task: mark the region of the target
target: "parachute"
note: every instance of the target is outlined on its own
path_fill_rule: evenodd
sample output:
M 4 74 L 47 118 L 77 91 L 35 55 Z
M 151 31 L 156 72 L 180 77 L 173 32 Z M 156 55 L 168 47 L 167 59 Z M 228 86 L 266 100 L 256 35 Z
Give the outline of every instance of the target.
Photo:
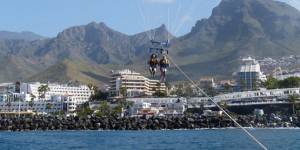
M 150 40 L 152 45 L 152 47 L 150 47 L 150 53 L 152 53 L 152 50 L 156 50 L 156 53 L 160 52 L 160 54 L 166 54 L 164 53 L 168 54 L 169 52 L 168 48 L 169 44 L 169 43 L 168 39 L 166 42 L 160 42 L 152 40 Z
M 158 59 L 157 55 L 166 56 L 170 54 L 171 50 L 171 43 L 170 45 L 172 39 L 183 25 L 184 21 L 182 21 L 185 17 L 190 16 L 192 13 L 203 0 L 129 0 L 128 2 L 132 5 L 132 9 L 137 12 L 134 14 L 138 15 L 138 21 L 141 21 L 141 24 L 146 32 L 146 36 L 148 37 L 149 41 L 149 52 L 151 56 L 150 59 L 152 58 L 153 54 L 156 54 L 156 59 Z M 166 65 L 161 65 L 163 64 L 158 63 L 154 65 L 149 63 L 148 61 L 150 73 L 153 79 L 156 71 L 156 65 L 159 65 L 161 73 L 161 81 L 165 81 L 166 77 L 166 73 L 168 68 L 170 64 Z M 152 26 L 160 26 L 163 24 L 166 30 L 160 30 L 152 29 Z M 158 34 L 155 32 L 161 32 Z
M 136 13 L 138 16 L 138 21 L 141 21 L 141 24 L 146 32 L 147 36 L 149 40 L 149 49 L 150 54 L 154 53 L 159 54 L 168 55 L 171 50 L 170 43 L 172 39 L 178 32 L 186 21 L 182 21 L 191 16 L 194 11 L 200 4 L 203 0 L 128 0 L 131 5 L 133 10 L 137 11 Z M 162 37 L 157 37 L 157 31 L 152 29 L 153 26 L 159 26 L 162 24 L 166 25 L 167 30 L 166 33 L 160 33 L 160 35 L 165 34 L 163 35 L 167 37 L 163 40 Z

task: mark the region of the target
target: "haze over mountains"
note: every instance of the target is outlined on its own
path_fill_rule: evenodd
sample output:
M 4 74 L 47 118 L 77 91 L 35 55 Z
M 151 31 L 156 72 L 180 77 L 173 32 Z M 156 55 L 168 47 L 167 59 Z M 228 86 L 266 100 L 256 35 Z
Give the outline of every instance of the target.
M 16 40 L 25 40 L 29 41 L 40 40 L 46 39 L 47 38 L 40 35 L 36 34 L 32 32 L 26 31 L 18 33 L 18 32 L 1 31 L 0 32 L 0 39 L 14 40 L 18 39 Z
M 201 76 L 230 76 L 235 70 L 239 64 L 241 57 L 251 55 L 257 57 L 271 56 L 272 57 L 279 57 L 294 54 L 300 54 L 300 12 L 294 8 L 284 3 L 271 0 L 223 0 L 217 7 L 213 9 L 212 15 L 207 19 L 203 19 L 197 22 L 190 32 L 183 36 L 172 39 L 169 56 L 190 76 L 194 79 L 198 79 Z M 146 62 L 149 56 L 149 50 L 150 42 L 145 32 L 134 35 L 126 35 L 110 28 L 103 23 L 97 23 L 93 22 L 86 25 L 71 27 L 63 31 L 53 38 L 43 39 L 37 36 L 36 39 L 12 38 L 6 38 L 0 31 L 0 59 L 1 63 L 0 82 L 19 81 L 64 82 L 77 81 L 96 84 L 108 82 L 108 74 L 110 70 L 128 68 L 142 73 L 142 75 L 148 76 L 148 68 Z M 172 81 L 184 80 L 184 78 L 171 62 L 167 80 Z M 167 39 L 167 28 L 163 25 L 160 27 L 156 28 L 156 40 L 161 41 Z

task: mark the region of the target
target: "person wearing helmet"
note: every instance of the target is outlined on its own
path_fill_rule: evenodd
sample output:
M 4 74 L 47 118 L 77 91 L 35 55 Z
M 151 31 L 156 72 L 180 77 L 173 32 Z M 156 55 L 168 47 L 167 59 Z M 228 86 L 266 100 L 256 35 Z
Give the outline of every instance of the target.
M 156 71 L 156 69 L 158 62 L 157 56 L 154 54 L 153 53 L 150 57 L 149 61 L 148 62 L 149 66 L 149 70 L 152 77 L 154 78 Z
M 163 56 L 161 60 L 159 62 L 160 67 L 161 75 L 160 81 L 163 82 L 167 81 L 166 80 L 166 74 L 167 70 L 170 65 L 168 60 L 167 60 L 166 56 Z

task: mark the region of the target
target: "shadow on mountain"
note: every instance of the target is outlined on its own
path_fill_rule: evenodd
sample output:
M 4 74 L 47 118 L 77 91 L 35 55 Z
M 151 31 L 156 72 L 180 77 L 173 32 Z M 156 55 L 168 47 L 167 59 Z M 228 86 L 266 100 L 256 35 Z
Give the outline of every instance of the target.
M 107 77 L 100 76 L 90 72 L 82 71 L 81 72 L 86 75 L 99 81 L 103 83 L 108 83 L 106 82 L 110 79 Z

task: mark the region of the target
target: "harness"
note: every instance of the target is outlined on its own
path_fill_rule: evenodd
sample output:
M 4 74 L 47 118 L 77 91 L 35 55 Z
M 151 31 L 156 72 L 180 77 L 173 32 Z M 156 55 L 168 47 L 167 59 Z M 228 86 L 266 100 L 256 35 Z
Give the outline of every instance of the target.
M 151 58 L 149 61 L 149 65 L 151 66 L 155 66 L 158 62 L 156 58 Z
M 165 59 L 163 60 L 161 60 L 160 63 L 162 65 L 167 65 L 168 63 L 169 62 Z

